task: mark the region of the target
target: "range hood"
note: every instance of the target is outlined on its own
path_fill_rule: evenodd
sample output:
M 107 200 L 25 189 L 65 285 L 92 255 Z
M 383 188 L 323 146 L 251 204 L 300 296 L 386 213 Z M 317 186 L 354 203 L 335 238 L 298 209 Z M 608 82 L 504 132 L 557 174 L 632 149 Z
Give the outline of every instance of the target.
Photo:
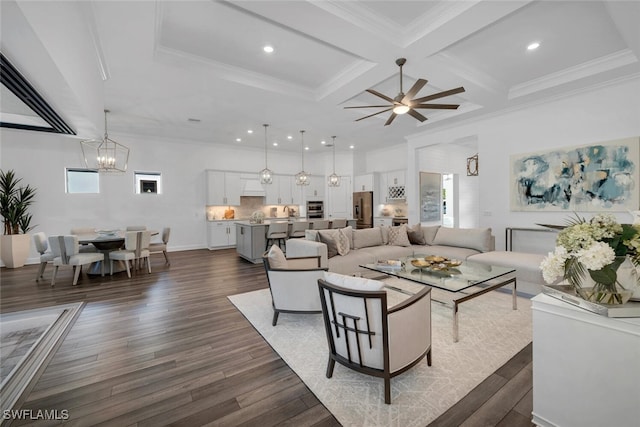
M 256 196 L 261 197 L 259 196 L 265 197 L 265 191 L 263 187 L 258 179 L 243 179 L 242 193 L 240 194 L 243 196 Z

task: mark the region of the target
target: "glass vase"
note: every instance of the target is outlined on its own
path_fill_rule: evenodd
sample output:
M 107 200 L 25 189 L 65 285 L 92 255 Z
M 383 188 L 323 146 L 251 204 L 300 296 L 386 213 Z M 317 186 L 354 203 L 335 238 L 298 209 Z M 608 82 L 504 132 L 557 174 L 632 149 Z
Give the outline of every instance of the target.
M 615 273 L 614 280 L 608 283 L 600 283 L 592 279 L 599 276 L 590 271 L 589 276 L 576 287 L 577 294 L 582 298 L 588 301 L 601 304 L 614 305 L 624 304 L 629 301 L 638 288 L 638 274 L 636 268 L 628 257 L 616 257 L 616 262 L 606 267 Z

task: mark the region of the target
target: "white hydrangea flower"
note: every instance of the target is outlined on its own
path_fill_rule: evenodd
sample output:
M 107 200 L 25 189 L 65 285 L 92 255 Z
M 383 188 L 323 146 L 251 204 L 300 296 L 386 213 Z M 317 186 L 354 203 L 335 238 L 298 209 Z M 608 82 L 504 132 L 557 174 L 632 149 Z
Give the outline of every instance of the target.
M 548 253 L 547 257 L 544 258 L 540 265 L 545 282 L 549 284 L 553 283 L 555 280 L 564 275 L 564 269 L 565 263 L 569 255 L 566 249 L 561 246 L 557 246 L 553 252 Z
M 615 252 L 606 242 L 595 242 L 589 247 L 581 250 L 577 252 L 576 256 L 579 262 L 585 266 L 588 270 L 599 270 L 611 263 L 615 260 Z

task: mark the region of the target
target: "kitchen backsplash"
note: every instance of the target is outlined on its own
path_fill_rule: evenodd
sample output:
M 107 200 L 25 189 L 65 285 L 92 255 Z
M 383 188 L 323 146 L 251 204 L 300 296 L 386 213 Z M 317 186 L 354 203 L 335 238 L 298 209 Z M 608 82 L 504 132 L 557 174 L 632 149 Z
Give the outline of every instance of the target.
M 240 197 L 241 203 L 239 206 L 207 206 L 206 208 L 207 220 L 217 220 L 224 219 L 224 213 L 229 208 L 234 210 L 234 219 L 246 219 L 250 217 L 252 213 L 258 210 L 262 211 L 266 217 L 289 217 L 289 212 L 284 205 L 279 206 L 265 205 L 265 197 L 243 196 Z M 298 213 L 300 212 L 300 206 L 296 205 L 289 205 L 289 209 Z
M 389 204 L 379 205 L 378 212 L 374 212 L 374 216 L 379 216 L 402 217 L 406 217 L 408 213 L 407 203 L 395 203 L 393 204 Z

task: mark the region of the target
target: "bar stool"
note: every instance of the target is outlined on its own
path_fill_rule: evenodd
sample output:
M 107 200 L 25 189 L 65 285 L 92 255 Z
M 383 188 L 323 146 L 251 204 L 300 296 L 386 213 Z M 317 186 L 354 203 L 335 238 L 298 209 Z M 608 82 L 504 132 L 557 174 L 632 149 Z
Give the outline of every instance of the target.
M 312 225 L 312 229 L 316 230 L 325 229 L 329 229 L 329 220 L 313 220 Z
M 288 236 L 288 222 L 272 222 L 268 227 L 267 231 L 266 240 L 266 244 L 265 251 L 269 249 L 270 243 L 272 244 L 277 243 L 278 247 L 283 249 L 285 241 Z
M 289 235 L 289 238 L 304 238 L 305 236 L 305 232 L 308 228 L 309 230 L 310 223 L 307 221 L 297 221 L 292 223 L 291 228 Z
M 331 220 L 331 227 L 332 229 L 345 228 L 347 225 L 347 220 L 345 219 L 335 219 Z

